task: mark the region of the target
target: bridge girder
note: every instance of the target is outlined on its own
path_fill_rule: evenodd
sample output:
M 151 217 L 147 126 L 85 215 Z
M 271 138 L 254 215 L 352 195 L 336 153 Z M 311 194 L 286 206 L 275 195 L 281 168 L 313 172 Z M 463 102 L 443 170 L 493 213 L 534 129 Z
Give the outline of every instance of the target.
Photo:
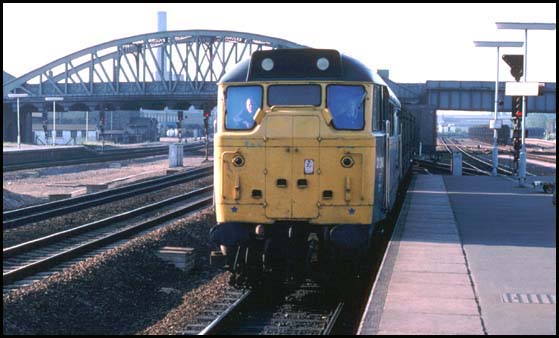
M 388 82 L 401 102 L 407 105 L 430 105 L 436 110 L 450 110 L 481 111 L 494 112 L 494 98 L 495 82 L 471 81 L 428 81 L 424 84 L 418 83 L 396 83 L 389 80 Z M 532 97 L 528 97 L 528 112 L 533 113 L 556 113 L 556 83 L 545 83 L 542 95 Z M 501 82 L 499 88 L 498 99 L 503 103 L 497 107 L 500 112 L 510 112 L 512 109 L 512 99 L 505 95 L 505 83 Z
M 126 100 L 132 97 L 169 96 L 176 98 L 190 99 L 202 96 L 216 96 L 216 84 L 223 76 L 228 68 L 248 57 L 253 51 L 280 48 L 300 48 L 307 47 L 285 40 L 261 35 L 230 31 L 198 30 L 184 30 L 149 33 L 110 41 L 78 51 L 49 63 L 24 75 L 3 84 L 3 93 L 5 101 L 8 93 L 16 91 L 29 94 L 29 101 L 43 100 L 46 96 L 64 96 L 66 100 L 115 99 L 119 97 Z

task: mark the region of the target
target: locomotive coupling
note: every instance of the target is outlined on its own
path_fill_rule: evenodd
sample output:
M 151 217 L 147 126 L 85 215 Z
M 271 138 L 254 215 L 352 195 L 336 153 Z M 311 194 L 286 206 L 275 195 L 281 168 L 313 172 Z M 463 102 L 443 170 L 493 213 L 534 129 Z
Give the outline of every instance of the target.
M 309 234 L 307 239 L 308 245 L 308 263 L 310 264 L 314 264 L 318 262 L 319 240 L 318 235 L 314 232 Z

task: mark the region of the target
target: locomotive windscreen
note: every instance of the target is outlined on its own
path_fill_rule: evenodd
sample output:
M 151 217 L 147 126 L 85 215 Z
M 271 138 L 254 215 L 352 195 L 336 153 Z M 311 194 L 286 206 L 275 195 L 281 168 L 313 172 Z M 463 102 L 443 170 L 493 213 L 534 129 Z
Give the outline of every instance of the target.
M 340 77 L 342 72 L 341 59 L 339 52 L 335 50 L 319 49 L 282 49 L 263 51 L 257 51 L 252 54 L 247 81 L 279 79 L 277 80 L 300 79 L 335 79 Z

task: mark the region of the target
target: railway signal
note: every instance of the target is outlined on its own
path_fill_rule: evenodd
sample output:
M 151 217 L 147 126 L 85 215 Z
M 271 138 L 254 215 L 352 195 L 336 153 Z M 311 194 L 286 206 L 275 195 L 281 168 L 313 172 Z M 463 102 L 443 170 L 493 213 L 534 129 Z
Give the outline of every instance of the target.
M 523 96 L 512 96 L 512 105 L 511 116 L 514 124 L 513 129 L 513 151 L 512 149 L 513 157 L 513 171 L 516 173 L 519 166 L 519 162 L 520 152 L 522 144 L 521 137 L 522 127 L 522 114 Z
M 204 112 L 204 127 L 206 130 L 206 136 L 208 136 L 208 129 L 209 125 L 210 113 L 206 112 Z
M 45 137 L 45 146 L 48 142 L 48 133 L 47 122 L 48 122 L 47 118 L 44 118 L 43 120 L 43 124 L 42 126 L 44 131 Z
M 104 125 L 105 117 L 105 113 L 104 111 L 100 111 L 99 124 L 100 126 Z
M 492 176 L 497 176 L 498 160 L 498 145 L 497 147 L 498 139 L 498 133 L 496 125 L 497 125 L 498 106 L 501 104 L 498 99 L 498 95 L 499 89 L 498 90 L 499 76 L 499 63 L 500 47 L 519 47 L 523 46 L 523 42 L 517 41 L 474 41 L 476 47 L 497 47 L 497 76 L 496 76 L 494 100 L 495 101 L 494 112 L 493 140 L 492 164 L 493 164 L 492 172 Z M 509 58 L 507 55 L 507 59 Z
M 209 111 L 205 111 L 204 114 L 204 126 L 205 130 L 206 138 L 208 137 L 209 123 L 210 112 Z
M 512 106 L 511 115 L 513 119 L 521 119 L 522 117 L 522 96 L 512 96 Z
M 512 144 L 513 166 L 512 164 L 514 174 L 518 174 L 520 154 L 522 146 L 521 134 L 522 130 L 522 118 L 523 96 L 512 96 L 511 115 L 513 125 Z M 517 82 L 519 81 L 523 74 L 523 55 L 503 55 L 503 59 L 511 66 L 511 73 Z
M 182 126 L 183 116 L 183 112 L 184 111 L 180 110 L 178 111 L 177 112 L 177 120 L 178 118 L 177 124 L 178 138 L 178 142 L 181 143 L 182 139 Z
M 48 131 L 47 126 L 47 119 L 45 119 L 43 120 L 43 124 L 42 126 L 46 137 Z
M 527 57 L 528 51 L 527 46 L 528 30 L 556 30 L 556 23 L 534 23 L 506 22 L 496 22 L 497 28 L 500 29 L 507 29 L 524 30 L 524 56 L 520 58 L 521 57 L 507 58 L 511 60 L 510 64 L 506 58 L 505 60 L 511 67 L 511 72 L 518 82 L 520 78 L 524 74 L 524 84 L 527 80 L 526 68 L 527 70 Z M 523 121 L 521 129 L 522 129 L 521 145 L 519 169 L 519 182 L 521 187 L 523 187 L 526 179 L 526 154 L 525 137 L 524 133 L 525 129 L 525 121 Z M 526 95 L 523 98 L 523 116 L 526 116 L 527 110 Z M 522 66 L 519 65 L 520 59 Z
M 523 64 L 524 56 L 522 55 L 512 55 L 508 54 L 510 55 L 503 55 L 502 57 L 505 62 L 511 67 L 511 74 L 515 79 L 518 83 L 523 74 Z
M 104 150 L 104 131 L 105 115 L 105 111 L 100 111 L 99 120 L 99 128 L 100 136 L 102 143 L 102 153 Z

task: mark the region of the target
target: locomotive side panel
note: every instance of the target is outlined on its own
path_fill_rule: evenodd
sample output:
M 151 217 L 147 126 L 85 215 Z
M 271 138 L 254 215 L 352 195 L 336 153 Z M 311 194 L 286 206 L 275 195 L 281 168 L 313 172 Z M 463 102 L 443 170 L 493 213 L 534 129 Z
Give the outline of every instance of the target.
M 400 181 L 399 172 L 400 172 L 399 145 L 399 139 L 396 135 L 392 137 L 389 137 L 389 146 L 388 157 L 389 163 L 387 167 L 387 172 L 389 173 L 387 186 L 389 190 L 388 203 L 390 210 L 395 202 Z
M 374 186 L 373 223 L 376 223 L 385 218 L 386 214 L 385 198 L 386 192 L 386 188 L 385 184 L 386 178 L 385 168 L 386 162 L 385 156 L 386 152 L 386 138 L 384 134 L 375 134 L 376 142 L 374 170 Z

